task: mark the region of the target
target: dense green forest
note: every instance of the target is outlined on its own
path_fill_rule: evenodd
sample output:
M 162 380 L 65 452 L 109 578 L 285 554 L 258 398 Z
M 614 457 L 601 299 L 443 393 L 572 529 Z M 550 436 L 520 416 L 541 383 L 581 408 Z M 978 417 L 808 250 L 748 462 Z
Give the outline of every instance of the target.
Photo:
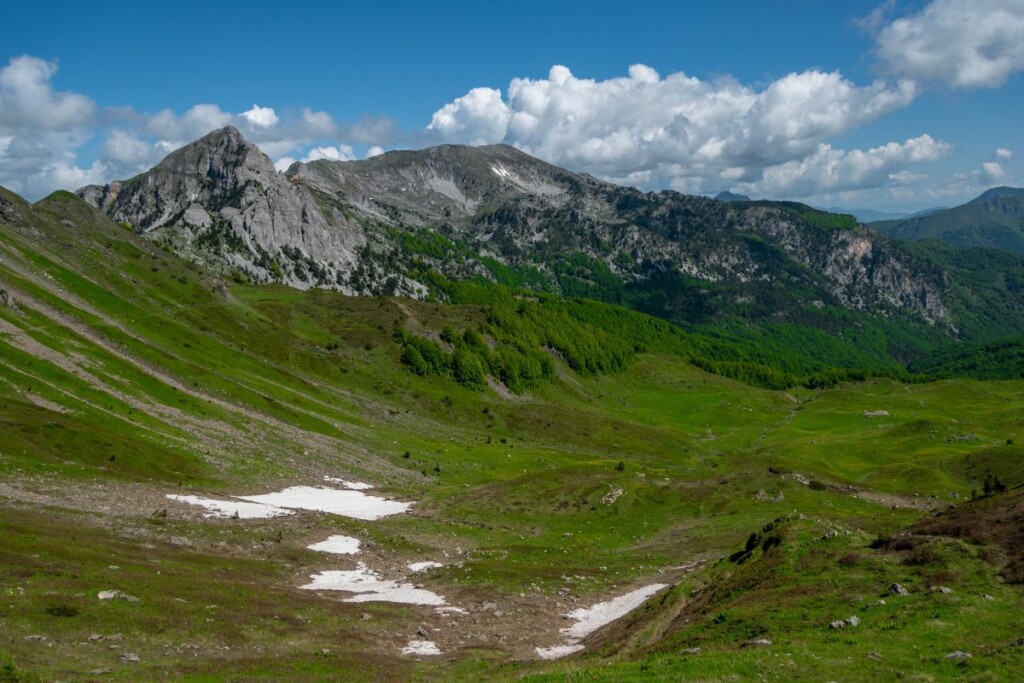
M 678 356 L 705 370 L 760 387 L 782 390 L 800 385 L 818 389 L 850 380 L 860 381 L 870 377 L 889 377 L 914 382 L 929 378 L 923 373 L 911 373 L 895 362 L 878 362 L 867 354 L 853 355 L 848 344 L 819 330 L 802 326 L 773 324 L 745 329 L 709 328 L 695 332 L 635 310 L 585 298 L 567 298 L 505 287 L 483 281 L 451 282 L 436 273 L 430 273 L 431 285 L 444 293 L 454 304 L 482 306 L 486 321 L 459 330 L 449 325 L 430 337 L 399 327 L 393 337 L 402 347 L 402 361 L 414 374 L 446 377 L 468 387 L 482 388 L 489 373 L 516 393 L 549 380 L 554 376 L 553 356 L 562 359 L 572 370 L 583 376 L 617 372 L 629 366 L 640 353 L 654 352 Z

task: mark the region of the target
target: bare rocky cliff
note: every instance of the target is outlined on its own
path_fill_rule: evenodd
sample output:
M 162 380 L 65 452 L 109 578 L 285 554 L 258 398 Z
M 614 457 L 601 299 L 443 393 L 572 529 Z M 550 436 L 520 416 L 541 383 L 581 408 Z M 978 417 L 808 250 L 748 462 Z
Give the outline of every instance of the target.
M 346 221 L 343 216 L 326 214 L 302 185 L 289 181 L 257 147 L 247 142 L 236 128 L 227 126 L 171 154 L 152 170 L 127 181 L 83 188 L 77 193 L 112 217 L 143 233 L 168 242 L 178 250 L 202 261 L 218 261 L 260 280 L 277 279 L 295 287 L 332 286 L 343 288 L 343 278 L 357 266 L 356 251 L 366 242 L 358 225 Z

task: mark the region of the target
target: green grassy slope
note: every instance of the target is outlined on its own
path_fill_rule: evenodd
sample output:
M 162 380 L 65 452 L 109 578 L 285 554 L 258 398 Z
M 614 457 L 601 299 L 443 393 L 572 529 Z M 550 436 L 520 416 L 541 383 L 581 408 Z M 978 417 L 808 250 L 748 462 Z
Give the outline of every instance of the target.
M 905 219 L 872 223 L 871 227 L 891 236 L 903 239 L 920 240 L 932 239 L 939 240 L 958 248 L 983 247 L 997 249 L 1024 256 L 1024 189 L 1003 187 L 992 189 L 964 205 Z
M 769 390 L 707 372 L 690 361 L 740 352 L 729 341 L 674 332 L 664 323 L 588 302 L 512 301 L 530 328 L 495 323 L 495 301 L 452 305 L 263 287 L 229 286 L 103 218 L 70 195 L 58 194 L 33 207 L 8 199 L 18 217 L 0 222 L 0 592 L 0 676 L 90 680 L 359 679 L 515 679 L 523 676 L 674 679 L 687 672 L 714 681 L 761 671 L 763 656 L 740 646 L 758 630 L 799 655 L 764 670 L 790 678 L 841 678 L 850 665 L 834 653 L 825 618 L 844 618 L 891 577 L 918 587 L 931 575 L 866 544 L 911 526 L 932 506 L 964 500 L 990 473 L 1013 487 L 1024 479 L 1016 443 L 1022 440 L 1024 382 L 956 380 L 906 385 L 884 377 L 818 389 Z M 1020 664 L 1013 653 L 981 654 L 1020 635 L 1020 588 L 999 583 L 1002 556 L 954 547 L 937 549 L 961 577 L 936 617 L 921 597 L 906 617 L 890 611 L 870 628 L 898 620 L 900 641 L 923 652 L 917 658 L 889 653 L 875 667 L 883 678 L 897 671 L 947 678 L 942 658 L 955 639 L 932 622 L 983 618 L 987 625 L 964 642 L 996 680 Z M 325 474 L 374 482 L 385 495 L 418 502 L 411 513 L 370 522 L 310 513 L 266 520 L 210 520 L 163 497 L 167 492 L 222 496 L 320 482 Z M 416 579 L 471 614 L 443 617 L 422 608 L 377 603 L 353 604 L 297 589 L 316 570 L 353 566 L 304 549 L 334 532 L 363 538 L 368 562 L 396 571 L 407 562 L 437 558 L 447 565 Z M 489 347 L 524 346 L 552 358 L 553 376 L 516 393 L 501 385 L 468 388 L 448 375 L 416 375 L 404 365 L 396 330 L 440 344 L 446 329 L 480 329 Z M 560 614 L 656 581 L 674 585 L 667 600 L 596 637 L 587 655 L 555 663 L 536 662 L 532 648 L 559 642 Z M 573 368 L 568 348 L 550 351 L 558 326 L 572 324 L 606 343 L 579 353 L 596 359 L 624 340 L 629 362 L 602 369 Z M 783 544 L 740 565 L 723 560 L 774 518 L 790 514 Z M 398 653 L 424 623 L 446 655 L 420 663 Z M 756 615 L 780 585 L 796 597 L 761 623 Z M 678 651 L 699 645 L 709 661 L 684 671 Z M 138 603 L 96 601 L 95 592 L 115 588 L 140 598 Z M 830 558 L 863 553 L 863 564 L 835 573 Z M 844 531 L 821 555 L 816 538 L 830 527 Z M 859 656 L 882 646 L 866 636 L 849 650 Z M 704 603 L 690 591 L 709 586 L 715 598 Z M 1003 611 L 976 599 L 979 592 L 992 594 Z M 703 626 L 681 628 L 675 611 Z

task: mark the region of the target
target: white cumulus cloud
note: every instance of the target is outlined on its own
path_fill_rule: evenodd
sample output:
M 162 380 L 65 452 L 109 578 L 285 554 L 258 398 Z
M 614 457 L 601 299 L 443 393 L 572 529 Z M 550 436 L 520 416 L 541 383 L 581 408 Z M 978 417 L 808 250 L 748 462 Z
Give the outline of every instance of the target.
M 729 79 L 706 81 L 679 72 L 663 77 L 647 65 L 632 65 L 626 77 L 598 80 L 578 78 L 565 66 L 553 66 L 546 79 L 513 79 L 506 100 L 496 88 L 476 88 L 436 111 L 427 130 L 445 140 L 472 144 L 506 142 L 551 162 L 618 181 L 696 191 L 712 183 L 755 181 L 770 167 L 800 161 L 819 152 L 822 143 L 909 104 L 918 93 L 912 81 L 879 81 L 859 87 L 837 72 L 807 71 L 789 74 L 758 90 Z
M 330 114 L 322 111 L 315 111 L 309 108 L 302 108 L 301 123 L 300 129 L 306 134 L 312 137 L 317 138 L 332 137 L 337 131 L 337 127 Z
M 317 147 L 310 150 L 304 157 L 299 160 L 305 163 L 325 159 L 335 161 L 351 161 L 357 158 L 352 147 L 344 144 L 340 144 L 336 146 L 331 146 Z M 277 159 L 274 166 L 280 171 L 284 171 L 298 160 L 288 155 Z
M 354 160 L 356 157 L 351 146 L 342 144 L 336 146 L 318 147 L 309 151 L 303 161 L 307 162 L 324 159 L 338 161 L 347 161 Z
M 1024 0 L 934 0 L 918 13 L 895 20 L 877 31 L 875 55 L 886 72 L 921 82 L 940 82 L 962 88 L 995 87 L 1007 81 L 1011 75 L 1024 69 Z
M 218 105 L 205 103 L 195 105 L 179 116 L 170 109 L 165 109 L 148 118 L 144 125 L 144 131 L 168 142 L 173 146 L 180 146 L 228 124 L 232 118 L 231 114 L 222 110 Z
M 251 124 L 263 128 L 268 128 L 277 124 L 279 119 L 274 109 L 269 107 L 264 107 L 254 104 L 252 108 L 242 113 L 241 116 Z
M 900 143 L 893 142 L 866 150 L 840 150 L 822 142 L 814 153 L 806 157 L 767 168 L 759 181 L 736 185 L 739 191 L 759 196 L 805 197 L 886 186 L 890 187 L 909 184 L 923 178 L 904 169 L 909 164 L 938 160 L 951 153 L 953 147 L 926 134 Z
M 481 87 L 472 89 L 465 95 L 456 99 L 433 114 L 428 130 L 437 133 L 442 140 L 464 142 L 470 144 L 477 145 L 500 141 L 505 137 L 509 121 L 509 108 L 502 99 L 501 91 L 493 88 Z
M 157 159 L 164 152 L 155 145 L 147 143 L 138 138 L 135 133 L 122 130 L 114 129 L 108 136 L 102 147 L 101 156 L 104 160 L 127 166 L 137 166 Z
M 32 130 L 47 129 L 67 129 L 87 124 L 94 115 L 96 107 L 94 102 L 85 96 L 75 93 L 55 91 L 50 82 L 58 68 L 56 63 L 25 55 L 11 59 L 8 64 L 0 70 L 0 129 Z

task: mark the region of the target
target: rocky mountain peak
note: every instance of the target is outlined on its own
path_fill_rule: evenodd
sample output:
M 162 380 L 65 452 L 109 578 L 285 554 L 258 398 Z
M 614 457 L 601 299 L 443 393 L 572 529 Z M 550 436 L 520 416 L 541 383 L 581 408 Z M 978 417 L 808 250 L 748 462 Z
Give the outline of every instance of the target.
M 243 272 L 258 280 L 280 280 L 297 287 L 334 286 L 344 289 L 338 274 L 349 272 L 356 261 L 354 251 L 364 240 L 343 218 L 331 222 L 305 188 L 290 181 L 257 146 L 247 141 L 238 129 L 227 125 L 173 152 L 151 170 L 129 180 L 81 188 L 77 194 L 118 221 L 126 223 L 140 233 L 151 233 L 198 260 Z
M 604 185 L 600 181 L 575 174 L 542 161 L 508 145 L 492 145 L 476 147 L 449 144 L 418 150 L 395 150 L 363 161 L 335 161 L 321 160 L 292 166 L 287 173 L 288 177 L 326 194 L 344 194 L 346 200 L 380 219 L 394 220 L 397 216 L 402 222 L 414 225 L 425 225 L 437 221 L 470 218 L 482 207 L 514 202 L 525 205 L 561 205 L 584 185 Z
M 238 129 L 232 126 L 227 126 L 210 133 L 196 141 L 171 153 L 153 169 L 155 172 L 166 171 L 177 173 L 190 173 L 216 179 L 228 178 L 233 172 L 243 175 L 242 180 L 276 173 L 272 161 L 255 145 L 247 141 Z

